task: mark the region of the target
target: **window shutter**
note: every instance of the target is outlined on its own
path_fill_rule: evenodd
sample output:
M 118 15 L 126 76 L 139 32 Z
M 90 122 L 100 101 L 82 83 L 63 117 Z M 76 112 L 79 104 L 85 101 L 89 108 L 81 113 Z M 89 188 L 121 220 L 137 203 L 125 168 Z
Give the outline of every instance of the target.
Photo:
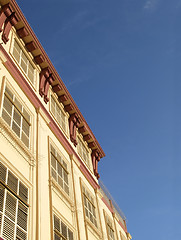
M 2 236 L 4 239 L 8 240 L 12 240 L 14 239 L 15 225 L 15 224 L 6 217 L 4 217 L 3 231 Z
M 58 231 L 59 233 L 60 231 L 60 221 L 54 214 L 54 229 Z
M 0 212 L 0 232 L 1 232 L 2 220 L 2 214 Z
M 16 198 L 12 196 L 8 191 L 7 193 L 5 207 L 5 215 L 13 221 L 15 221 L 16 213 L 16 206 L 17 202 Z
M 24 186 L 25 185 L 20 182 L 19 185 L 19 195 L 23 201 L 24 200 L 27 204 L 28 200 L 28 189 Z
M 0 186 L 0 212 L 3 212 L 4 199 L 5 189 L 1 184 Z
M 54 240 L 73 240 L 73 233 L 59 218 L 54 215 Z
M 54 234 L 54 240 L 61 240 L 60 236 L 55 233 Z
M 17 223 L 20 227 L 26 231 L 27 231 L 27 223 L 28 211 L 27 207 L 26 207 L 21 203 L 19 201 L 18 208 Z
M 5 183 L 6 179 L 6 175 L 7 169 L 5 166 L 0 163 L 0 180 Z
M 18 181 L 18 180 L 9 170 L 8 173 L 8 182 L 7 183 L 8 187 L 16 193 L 17 193 Z
M 62 234 L 67 240 L 67 227 L 62 221 L 61 224 Z
M 27 233 L 23 232 L 19 227 L 17 227 L 16 234 L 16 240 L 26 240 L 27 238 Z
M 73 232 L 69 230 L 68 229 L 69 240 L 73 240 Z
M 16 178 L 14 174 L 12 174 L 1 162 L 0 164 L 0 180 L 5 183 L 3 184 L 5 185 L 0 184 L 0 237 L 1 237 L 5 240 L 27 240 L 27 231 L 28 211 L 28 207 L 24 205 L 24 203 L 19 199 L 18 198 L 18 188 L 19 190 L 19 195 L 23 201 L 28 202 L 28 188 Z M 6 179 L 6 175 L 7 177 L 7 182 Z M 11 191 L 12 189 L 13 193 Z

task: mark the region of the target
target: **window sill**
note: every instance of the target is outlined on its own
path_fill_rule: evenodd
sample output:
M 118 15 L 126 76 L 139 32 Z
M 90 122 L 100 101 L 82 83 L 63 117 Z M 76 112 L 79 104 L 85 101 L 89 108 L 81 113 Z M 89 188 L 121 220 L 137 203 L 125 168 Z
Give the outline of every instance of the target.
M 61 198 L 63 195 L 63 200 L 65 201 L 66 199 L 66 205 L 68 201 L 69 208 L 70 206 L 73 207 L 74 205 L 73 201 L 71 197 L 72 196 L 69 196 L 53 178 L 52 176 L 50 180 L 50 185 L 58 191 L 59 195 L 61 195 Z
M 90 220 L 88 220 L 90 219 L 85 216 L 85 220 L 86 228 L 89 227 L 90 231 L 92 231 L 93 234 L 96 234 L 99 239 L 102 239 L 102 235 L 99 229 L 98 230 L 99 224 L 97 228 Z
M 26 146 L 21 140 L 13 131 L 9 126 L 4 120 L 1 116 L 0 118 L 0 130 L 2 134 L 17 151 L 22 151 L 28 156 L 29 160 L 30 161 L 28 161 L 30 165 L 34 165 L 35 159 L 34 155 L 33 154 L 29 148 L 27 147 Z M 17 147 L 18 144 L 18 149 Z

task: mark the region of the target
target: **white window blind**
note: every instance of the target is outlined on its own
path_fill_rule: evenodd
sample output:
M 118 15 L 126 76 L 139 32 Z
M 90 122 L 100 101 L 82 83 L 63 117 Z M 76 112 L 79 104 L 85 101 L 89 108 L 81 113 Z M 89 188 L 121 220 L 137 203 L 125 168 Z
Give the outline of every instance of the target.
M 69 187 L 68 174 L 67 165 L 60 154 L 56 151 L 54 147 L 51 144 L 51 172 L 52 176 L 65 192 L 69 195 Z
M 52 95 L 51 96 L 51 111 L 55 118 L 59 124 L 63 129 L 67 134 L 67 127 L 66 120 L 66 116 L 61 108 Z
M 33 66 L 28 58 L 20 46 L 14 38 L 13 52 L 12 53 L 17 62 L 21 67 L 23 70 L 25 74 L 34 85 L 35 71 L 35 70 Z
M 21 104 L 16 97 L 10 90 L 6 85 L 3 103 L 2 117 L 11 128 L 27 147 L 29 147 L 30 135 L 30 116 L 25 109 Z
M 75 239 L 73 237 L 73 232 L 58 218 L 55 214 L 54 216 L 54 240 L 71 240 Z
M 96 210 L 93 197 L 90 194 L 85 188 L 83 185 L 82 189 L 83 193 L 83 198 L 85 213 L 86 217 L 97 227 L 96 212 Z
M 5 240 L 28 240 L 27 233 L 28 224 L 27 226 L 28 217 L 28 189 L 19 179 L 14 176 L 9 169 L 7 169 L 0 161 L 0 237 L 1 237 Z

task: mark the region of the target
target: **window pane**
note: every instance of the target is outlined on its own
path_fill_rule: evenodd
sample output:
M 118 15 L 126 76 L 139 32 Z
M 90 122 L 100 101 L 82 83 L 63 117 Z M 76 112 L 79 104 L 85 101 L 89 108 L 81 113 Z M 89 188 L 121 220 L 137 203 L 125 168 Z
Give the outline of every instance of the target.
M 59 175 L 58 177 L 58 183 L 63 189 L 63 181 L 61 177 Z
M 2 117 L 10 127 L 11 123 L 11 117 L 3 108 Z
M 56 151 L 52 145 L 50 146 L 51 152 L 52 153 L 55 155 L 56 155 Z
M 26 119 L 28 122 L 29 124 L 30 122 L 30 116 L 24 108 L 23 109 L 23 115 Z
M 19 64 L 20 58 L 20 52 L 21 50 L 19 46 L 15 40 L 14 42 L 13 55 L 18 62 Z
M 26 202 L 28 202 L 28 188 L 24 186 L 25 185 L 20 182 L 19 187 L 19 196 Z
M 68 175 L 66 171 L 64 169 L 64 180 L 67 185 L 68 183 Z
M 55 159 L 54 155 L 51 154 L 51 163 L 52 167 L 56 170 L 56 157 Z
M 57 121 L 66 132 L 66 127 L 65 120 L 66 118 L 64 113 L 63 112 L 63 111 L 59 105 L 54 99 L 51 95 L 51 111 Z
M 28 71 L 28 76 L 32 83 L 33 81 L 34 83 L 34 69 L 30 63 L 29 62 Z
M 27 65 L 28 61 L 27 58 L 23 52 L 22 51 L 21 62 L 21 66 L 26 74 L 27 74 Z
M 18 135 L 19 138 L 20 136 L 20 128 L 13 120 L 12 128 L 14 132 Z
M 54 240 L 61 240 L 60 236 L 55 233 L 54 234 Z
M 4 182 L 5 184 L 6 178 L 7 168 L 1 163 L 0 164 L 0 180 Z
M 8 97 L 9 98 L 12 100 L 13 100 L 13 94 L 12 93 L 6 85 L 5 93 Z
M 62 235 L 67 239 L 67 227 L 62 221 L 61 224 Z
M 59 233 L 60 231 L 60 222 L 59 218 L 57 218 L 54 214 L 54 229 L 56 229 Z
M 51 171 L 52 169 L 51 173 L 53 178 L 57 181 L 57 173 L 56 172 L 52 167 Z
M 69 240 L 73 240 L 73 232 L 69 230 L 68 229 Z
M 5 206 L 5 215 L 11 219 L 13 221 L 15 221 L 16 213 L 16 202 L 17 204 L 16 198 L 9 194 L 9 192 L 7 192 L 7 194 Z
M 57 162 L 58 164 L 57 163 L 58 170 L 57 168 L 59 176 L 61 176 L 62 179 L 62 170 L 63 170 L 61 165 Z
M 0 212 L 0 232 L 1 232 L 2 220 L 2 214 Z
M 12 107 L 13 105 L 11 101 L 5 96 L 4 98 L 4 102 L 3 107 L 9 114 L 11 117 L 12 113 Z
M 0 211 L 1 213 L 3 211 L 4 201 L 5 189 L 1 184 L 0 187 Z
M 65 192 L 69 195 L 69 186 L 64 183 L 64 188 Z
M 4 219 L 3 228 L 3 232 L 2 237 L 7 240 L 11 240 L 14 239 L 15 224 L 6 217 Z
M 12 190 L 16 193 L 17 193 L 18 181 L 18 179 L 13 175 L 15 174 L 12 174 L 9 170 L 8 175 L 8 180 L 7 184 L 11 190 Z
M 23 118 L 22 127 L 23 132 L 29 137 L 30 126 L 28 122 Z
M 22 113 L 22 106 L 20 102 L 18 101 L 16 97 L 15 96 L 14 104 L 18 110 Z
M 29 147 L 29 137 L 28 139 L 27 135 L 23 134 L 25 133 L 23 131 L 22 134 L 21 139 L 26 146 Z
M 13 119 L 20 127 L 21 124 L 21 115 L 17 109 L 15 108 L 14 107 L 14 112 Z
M 26 231 L 27 229 L 27 217 L 28 211 L 27 207 L 26 207 L 21 203 L 19 201 L 18 208 L 17 223 L 18 225 Z
M 16 240 L 26 240 L 27 238 L 27 233 L 22 230 L 18 227 L 17 226 L 16 235 Z

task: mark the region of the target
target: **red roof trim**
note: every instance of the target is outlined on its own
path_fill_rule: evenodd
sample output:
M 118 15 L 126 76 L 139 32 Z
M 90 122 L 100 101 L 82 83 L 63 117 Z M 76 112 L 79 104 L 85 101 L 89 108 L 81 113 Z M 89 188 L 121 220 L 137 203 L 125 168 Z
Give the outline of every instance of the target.
M 72 104 L 72 105 L 80 117 L 82 123 L 83 121 L 86 126 L 86 127 L 88 130 L 100 152 L 101 157 L 104 157 L 105 155 L 105 154 L 98 142 L 91 130 L 81 113 L 73 99 L 63 82 L 61 78 L 54 67 L 45 51 L 39 41 L 26 19 L 17 3 L 16 2 L 15 0 L 11 0 L 10 3 L 14 9 L 16 13 L 24 24 L 26 29 L 31 35 L 38 48 L 39 48 L 42 53 L 43 57 L 48 64 L 51 71 L 56 78 L 59 82 L 65 92 L 66 95 L 70 100 Z

